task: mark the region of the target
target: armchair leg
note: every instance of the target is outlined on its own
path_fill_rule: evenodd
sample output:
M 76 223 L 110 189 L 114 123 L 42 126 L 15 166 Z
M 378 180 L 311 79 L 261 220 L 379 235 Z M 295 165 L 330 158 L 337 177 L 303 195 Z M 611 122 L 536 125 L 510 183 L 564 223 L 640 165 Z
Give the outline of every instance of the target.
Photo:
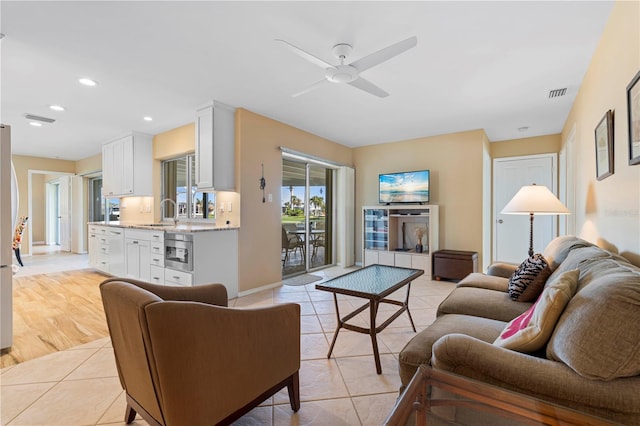
M 126 424 L 131 424 L 134 420 L 137 414 L 135 410 L 127 403 L 126 409 L 125 412 L 124 420 Z
M 290 378 L 290 380 L 287 386 L 291 407 L 294 412 L 299 411 L 300 407 L 299 382 L 299 373 L 297 370 Z

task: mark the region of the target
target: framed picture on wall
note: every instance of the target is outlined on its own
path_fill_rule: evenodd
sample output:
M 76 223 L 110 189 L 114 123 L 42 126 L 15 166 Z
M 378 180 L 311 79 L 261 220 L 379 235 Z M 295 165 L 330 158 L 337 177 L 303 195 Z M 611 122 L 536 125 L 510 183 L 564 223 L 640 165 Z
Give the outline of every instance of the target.
M 628 120 L 629 146 L 629 165 L 635 165 L 640 164 L 640 72 L 638 72 L 627 87 L 627 98 Z
M 596 175 L 598 181 L 614 174 L 613 163 L 614 159 L 613 154 L 613 114 L 611 110 L 608 110 L 598 124 L 595 129 L 596 166 Z

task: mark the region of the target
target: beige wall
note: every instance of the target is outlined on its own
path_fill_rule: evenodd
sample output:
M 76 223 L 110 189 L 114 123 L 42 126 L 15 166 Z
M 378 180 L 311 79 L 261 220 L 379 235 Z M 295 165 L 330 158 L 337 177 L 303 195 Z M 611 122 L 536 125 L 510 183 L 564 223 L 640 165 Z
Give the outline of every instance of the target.
M 237 109 L 236 114 L 236 140 L 237 158 L 241 166 L 236 181 L 236 189 L 241 195 L 241 226 L 239 236 L 239 291 L 246 291 L 281 280 L 281 227 L 280 190 L 282 179 L 282 155 L 278 147 L 282 146 L 311 155 L 347 165 L 352 165 L 352 149 L 243 109 Z M 263 163 L 266 182 L 266 194 L 273 194 L 273 202 L 262 203 L 262 193 L 259 186 Z
M 430 203 L 440 205 L 439 242 L 440 248 L 477 251 L 482 256 L 483 202 L 483 153 L 486 148 L 486 136 L 483 130 L 472 131 L 415 139 L 406 141 L 355 148 L 353 156 L 356 173 L 356 238 L 355 243 L 357 261 L 361 261 L 362 253 L 362 205 L 378 205 L 378 174 L 383 173 L 427 169 L 431 171 L 431 186 Z
M 575 156 L 576 204 L 573 213 L 576 223 L 576 233 L 582 237 L 593 242 L 604 240 L 614 246 L 628 257 L 640 261 L 640 165 L 628 166 L 628 141 L 626 87 L 640 68 L 640 2 L 617 1 L 615 5 L 562 132 L 563 145 L 575 126 L 576 142 Z M 594 129 L 608 109 L 614 110 L 614 174 L 601 181 L 596 180 Z
M 98 154 L 93 156 L 83 159 L 76 161 L 76 174 L 81 175 L 86 175 L 102 171 L 102 154 Z
M 29 207 L 28 181 L 29 171 L 40 171 L 70 173 L 75 173 L 75 161 L 70 161 L 28 156 L 13 155 L 12 158 L 16 174 L 19 196 L 19 201 L 18 216 L 28 215 Z M 29 240 L 31 231 L 29 223 L 23 234 L 23 239 L 21 249 L 21 253 L 27 254 L 31 252 Z
M 46 175 L 42 174 L 32 174 L 32 190 L 31 194 L 32 208 L 32 215 L 29 221 L 29 225 L 31 228 L 33 243 L 45 241 L 46 200 L 45 189 L 45 179 Z
M 559 153 L 561 146 L 561 134 L 553 134 L 549 135 L 496 142 L 490 143 L 490 153 L 492 158 L 498 158 L 551 153 Z

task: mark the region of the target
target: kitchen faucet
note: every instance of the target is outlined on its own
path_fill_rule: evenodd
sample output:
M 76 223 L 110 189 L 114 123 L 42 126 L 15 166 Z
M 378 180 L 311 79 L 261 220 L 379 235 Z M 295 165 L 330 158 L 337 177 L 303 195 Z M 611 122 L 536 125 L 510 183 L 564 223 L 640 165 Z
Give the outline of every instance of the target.
M 163 205 L 165 201 L 168 201 L 173 204 L 174 212 L 174 216 L 173 220 L 174 222 L 174 226 L 177 225 L 178 221 L 178 212 L 177 205 L 175 201 L 169 198 L 164 198 L 166 199 L 161 200 L 160 204 L 161 212 L 163 212 L 162 217 L 163 221 L 165 216 L 163 209 Z

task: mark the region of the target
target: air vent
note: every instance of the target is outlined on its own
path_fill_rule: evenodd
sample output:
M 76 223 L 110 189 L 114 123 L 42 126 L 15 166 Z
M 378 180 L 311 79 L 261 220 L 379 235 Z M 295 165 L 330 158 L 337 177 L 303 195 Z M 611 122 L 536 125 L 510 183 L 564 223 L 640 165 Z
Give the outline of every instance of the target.
M 26 114 L 24 115 L 26 119 L 34 121 L 38 121 L 46 123 L 53 123 L 57 120 L 50 118 L 44 117 L 31 114 Z
M 550 98 L 554 98 L 563 96 L 566 94 L 567 88 L 562 88 L 560 89 L 555 89 L 550 91 L 548 97 Z

